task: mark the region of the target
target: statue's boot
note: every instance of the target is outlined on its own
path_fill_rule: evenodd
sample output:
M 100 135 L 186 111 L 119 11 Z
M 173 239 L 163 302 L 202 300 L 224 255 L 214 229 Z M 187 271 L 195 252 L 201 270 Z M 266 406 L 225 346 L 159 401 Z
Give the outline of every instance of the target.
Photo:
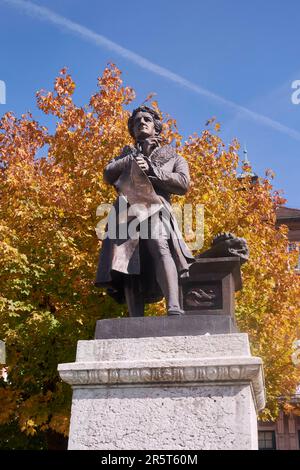
M 170 309 L 168 309 L 167 314 L 169 316 L 176 316 L 184 314 L 184 311 L 181 309 L 176 310 Z

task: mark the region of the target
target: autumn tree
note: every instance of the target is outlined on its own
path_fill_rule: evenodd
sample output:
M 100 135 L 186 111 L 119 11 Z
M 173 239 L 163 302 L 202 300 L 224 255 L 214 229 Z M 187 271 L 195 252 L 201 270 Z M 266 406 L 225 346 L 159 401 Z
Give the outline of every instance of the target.
M 55 433 L 67 436 L 70 410 L 71 389 L 58 378 L 57 364 L 74 361 L 77 340 L 93 338 L 96 319 L 127 315 L 126 306 L 120 306 L 93 285 L 101 241 L 97 239 L 95 228 L 97 224 L 96 210 L 99 203 L 112 203 L 115 197 L 114 189 L 103 182 L 102 175 L 105 164 L 132 140 L 126 130 L 129 112 L 126 108 L 135 98 L 133 89 L 123 86 L 120 71 L 111 63 L 98 80 L 98 89 L 85 107 L 76 106 L 73 99 L 75 84 L 65 68 L 56 79 L 53 92 L 37 92 L 37 106 L 43 112 L 54 117 L 57 129 L 52 133 L 29 113 L 19 117 L 7 112 L 0 121 L 0 311 L 1 317 L 0 338 L 5 340 L 8 354 L 7 365 L 8 378 L 0 385 L 0 425 L 16 427 L 31 436 Z M 278 410 L 278 397 L 293 392 L 300 378 L 299 371 L 291 362 L 292 342 L 296 337 L 299 318 L 299 277 L 293 271 L 296 253 L 288 253 L 287 227 L 276 228 L 275 208 L 284 201 L 274 192 L 269 178 L 260 178 L 254 185 L 250 176 L 238 179 L 239 145 L 235 139 L 227 148 L 219 136 L 219 124 L 183 142 L 172 117 L 164 116 L 163 143 L 173 142 L 181 154 L 188 160 L 192 177 L 191 189 L 181 202 L 205 204 L 205 248 L 209 246 L 214 235 L 221 231 L 231 231 L 248 239 L 251 255 L 250 260 L 243 268 L 244 289 L 238 294 L 236 314 L 240 330 L 249 333 L 253 354 L 262 357 L 264 361 L 268 399 L 265 417 L 275 417 Z M 163 304 L 147 306 L 147 314 L 163 314 Z M 156 102 L 151 103 L 160 112 Z

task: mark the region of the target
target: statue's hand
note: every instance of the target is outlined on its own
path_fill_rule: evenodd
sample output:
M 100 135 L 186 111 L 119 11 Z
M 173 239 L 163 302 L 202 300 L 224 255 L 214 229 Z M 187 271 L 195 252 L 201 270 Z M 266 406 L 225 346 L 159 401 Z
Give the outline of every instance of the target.
M 140 155 L 139 154 L 136 158 L 136 161 L 139 166 L 143 171 L 147 171 L 149 170 L 149 166 L 145 159 Z

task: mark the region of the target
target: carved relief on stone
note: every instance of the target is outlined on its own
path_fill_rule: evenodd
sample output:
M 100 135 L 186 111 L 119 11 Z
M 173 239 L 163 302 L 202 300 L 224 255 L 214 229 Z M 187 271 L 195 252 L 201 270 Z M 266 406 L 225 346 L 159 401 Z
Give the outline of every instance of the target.
M 216 298 L 216 294 L 213 289 L 203 289 L 199 288 L 193 288 L 191 289 L 187 292 L 185 302 L 187 306 L 192 307 L 204 306 L 208 307 L 214 305 L 214 299 Z

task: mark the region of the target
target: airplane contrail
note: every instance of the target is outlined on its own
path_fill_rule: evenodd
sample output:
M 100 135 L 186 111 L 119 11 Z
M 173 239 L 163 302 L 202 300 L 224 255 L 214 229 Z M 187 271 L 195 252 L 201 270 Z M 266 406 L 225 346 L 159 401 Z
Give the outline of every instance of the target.
M 45 7 L 39 6 L 30 1 L 20 0 L 0 0 L 9 5 L 15 7 L 29 15 L 61 27 L 63 31 L 68 31 L 103 48 L 110 50 L 128 60 L 134 63 L 140 67 L 186 88 L 215 102 L 233 110 L 257 122 L 289 136 L 290 137 L 300 141 L 300 132 L 288 127 L 273 119 L 242 106 L 192 82 L 164 67 L 158 65 L 152 62 L 140 55 L 112 41 L 106 37 L 95 32 L 88 28 L 70 20 L 65 17 L 60 15 Z

